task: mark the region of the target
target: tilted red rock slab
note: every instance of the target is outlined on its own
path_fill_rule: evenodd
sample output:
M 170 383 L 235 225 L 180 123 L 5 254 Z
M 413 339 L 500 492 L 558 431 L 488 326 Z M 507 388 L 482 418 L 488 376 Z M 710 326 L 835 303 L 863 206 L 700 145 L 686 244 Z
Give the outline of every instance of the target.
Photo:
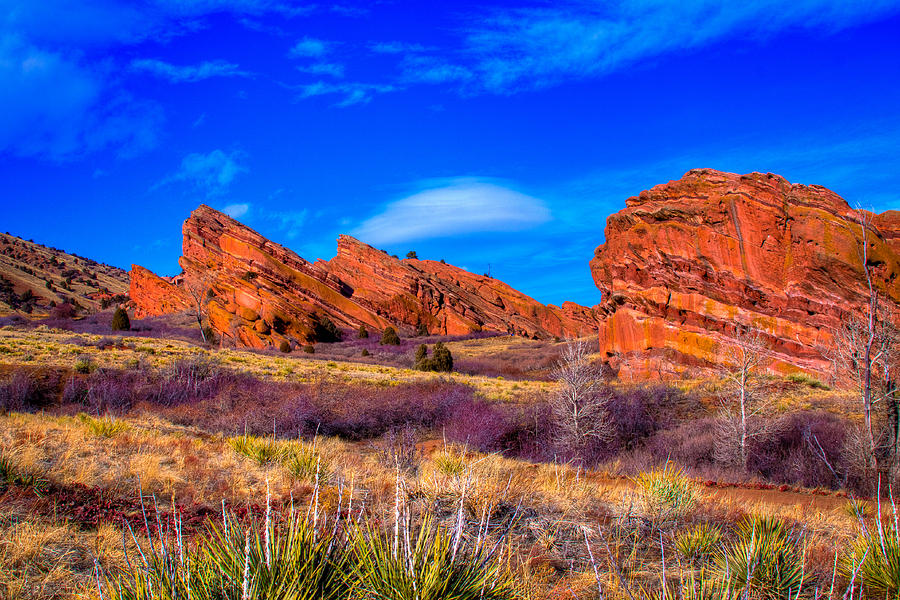
M 822 350 L 830 343 L 831 333 L 846 317 L 863 309 L 867 295 L 858 241 L 861 231 L 854 212 L 840 196 L 822 187 L 791 184 L 777 175 L 756 173 L 739 175 L 698 168 L 682 178 L 653 188 L 627 200 L 625 209 L 607 218 L 604 244 L 598 247 L 591 263 L 592 276 L 603 295 L 600 337 L 601 350 L 624 378 L 640 379 L 672 375 L 721 362 L 722 349 L 731 342 L 737 327 L 749 326 L 764 332 L 771 352 L 769 368 L 778 371 L 802 370 L 824 373 L 829 367 Z M 900 259 L 900 213 L 892 211 L 871 217 L 869 233 L 869 261 L 881 294 L 895 307 L 900 298 Z
M 496 280 L 434 261 L 399 260 L 348 236 L 339 237 L 337 256 L 329 261 L 308 262 L 290 250 L 272 242 L 232 218 L 206 206 L 200 206 L 183 225 L 182 285 L 173 292 L 160 277 L 152 281 L 145 270 L 134 267 L 133 299 L 145 314 L 161 314 L 187 308 L 161 292 L 168 291 L 177 299 L 202 297 L 209 323 L 217 333 L 242 346 L 261 348 L 287 341 L 301 342 L 313 339 L 316 322 L 326 316 L 340 326 L 355 329 L 362 325 L 379 331 L 392 324 L 411 331 L 422 323 L 434 334 L 465 334 L 477 331 L 507 332 L 539 337 L 589 335 L 598 329 L 592 309 L 565 302 L 563 307 L 546 306 Z

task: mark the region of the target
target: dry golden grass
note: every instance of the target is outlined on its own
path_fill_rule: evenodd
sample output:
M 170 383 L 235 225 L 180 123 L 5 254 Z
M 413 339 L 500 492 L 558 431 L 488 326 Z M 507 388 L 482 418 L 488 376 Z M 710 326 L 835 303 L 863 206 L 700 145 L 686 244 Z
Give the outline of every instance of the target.
M 107 571 L 125 565 L 122 531 L 112 524 L 105 524 L 94 530 L 85 531 L 63 521 L 18 512 L 14 510 L 0 510 L 0 599 L 40 600 L 95 597 L 95 564 Z M 134 553 L 133 543 L 128 546 Z
M 128 347 L 112 347 L 102 350 L 90 345 L 109 337 L 50 329 L 42 326 L 32 331 L 24 331 L 11 328 L 0 328 L 0 364 L 73 368 L 78 356 L 89 355 L 98 368 L 125 368 L 140 361 L 150 366 L 164 367 L 179 359 L 207 356 L 212 358 L 224 367 L 269 380 L 304 382 L 327 380 L 394 385 L 404 382 L 425 381 L 442 377 L 471 386 L 484 398 L 510 401 L 536 394 L 549 393 L 554 387 L 554 383 L 537 381 L 507 381 L 502 379 L 453 373 L 441 375 L 432 373 L 386 366 L 335 360 L 324 361 L 300 355 L 285 356 L 269 355 L 234 349 L 208 350 L 182 340 L 135 337 L 120 338 Z

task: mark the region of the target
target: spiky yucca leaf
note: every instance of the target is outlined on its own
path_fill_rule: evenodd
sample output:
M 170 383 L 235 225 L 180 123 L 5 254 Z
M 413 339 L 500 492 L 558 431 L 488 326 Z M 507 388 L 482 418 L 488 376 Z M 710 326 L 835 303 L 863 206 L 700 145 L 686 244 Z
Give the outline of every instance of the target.
M 506 569 L 498 562 L 497 557 L 484 550 L 460 547 L 454 552 L 454 539 L 435 525 L 427 517 L 417 531 L 411 532 L 408 546 L 402 539 L 396 544 L 389 533 L 374 530 L 364 525 L 358 526 L 353 538 L 353 560 L 355 567 L 352 577 L 355 583 L 354 598 L 370 600 L 504 600 L 521 597 L 514 582 Z
M 898 530 L 897 514 L 885 516 L 878 514 L 872 523 L 866 524 L 861 518 L 859 537 L 848 554 L 844 557 L 841 567 L 843 574 L 849 578 L 856 577 L 865 588 L 881 597 L 900 598 L 900 536 Z
M 316 531 L 307 519 L 293 515 L 287 524 L 279 526 L 272 524 L 243 527 L 229 519 L 226 527 L 211 526 L 198 542 L 195 549 L 182 551 L 174 540 L 158 540 L 140 552 L 131 565 L 106 582 L 104 590 L 110 600 L 267 600 L 336 600 L 346 598 L 349 592 L 348 567 L 343 543 L 329 534 Z
M 796 597 L 804 582 L 804 554 L 800 536 L 778 518 L 764 516 L 749 516 L 738 524 L 738 538 L 725 546 L 716 558 L 717 575 L 723 579 L 737 592 L 750 592 L 750 597 L 761 600 L 779 600 Z
M 681 557 L 689 561 L 703 560 L 712 555 L 721 539 L 722 533 L 719 527 L 706 523 L 700 523 L 678 534 L 675 539 L 675 548 Z
M 664 467 L 641 473 L 633 480 L 640 490 L 648 510 L 663 518 L 676 520 L 686 515 L 695 505 L 698 500 L 695 483 L 685 475 L 683 471 L 673 463 L 667 462 Z

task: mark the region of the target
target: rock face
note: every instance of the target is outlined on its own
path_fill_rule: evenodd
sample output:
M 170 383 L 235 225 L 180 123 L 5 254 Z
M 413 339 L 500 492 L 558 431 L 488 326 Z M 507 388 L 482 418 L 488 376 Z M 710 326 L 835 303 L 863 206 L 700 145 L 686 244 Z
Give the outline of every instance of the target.
M 739 175 L 698 168 L 682 178 L 653 188 L 627 200 L 625 209 L 607 218 L 604 244 L 597 248 L 591 264 L 592 275 L 603 295 L 600 335 L 601 350 L 624 380 L 676 375 L 696 367 L 709 367 L 722 360 L 722 350 L 733 340 L 736 328 L 749 326 L 764 332 L 771 355 L 770 369 L 777 371 L 803 370 L 824 373 L 829 369 L 822 353 L 837 325 L 849 315 L 864 308 L 867 295 L 860 251 L 861 229 L 856 215 L 840 196 L 822 187 L 791 184 L 778 175 L 756 173 Z M 868 261 L 878 288 L 889 303 L 900 303 L 900 212 L 892 211 L 870 216 Z
M 183 289 L 169 280 L 156 275 L 147 269 L 137 265 L 132 265 L 130 276 L 129 296 L 134 307 L 135 318 L 140 318 L 163 315 L 182 311 L 191 307 L 191 299 Z
M 133 268 L 132 297 L 144 314 L 161 314 L 186 309 L 193 297 L 201 298 L 210 324 L 218 334 L 242 346 L 257 347 L 313 341 L 326 318 L 341 327 L 357 329 L 361 324 L 378 331 L 390 325 L 411 331 L 422 324 L 433 334 L 463 334 L 483 330 L 543 337 L 595 333 L 597 326 L 592 309 L 565 302 L 563 307 L 545 306 L 496 280 L 433 261 L 399 260 L 345 235 L 338 240 L 338 255 L 330 261 L 308 262 L 290 250 L 272 242 L 237 221 L 209 207 L 201 206 L 184 222 L 182 267 L 185 275 L 177 287 L 139 267 Z
M 424 324 L 431 333 L 466 334 L 483 330 L 538 337 L 584 335 L 596 330 L 597 324 L 592 309 L 566 302 L 563 307 L 541 304 L 504 283 L 490 277 L 475 274 L 438 261 L 411 259 L 398 260 L 351 237 L 341 235 L 338 240 L 337 254 L 331 261 L 316 263 L 355 289 L 353 297 L 364 302 L 380 315 L 407 325 Z

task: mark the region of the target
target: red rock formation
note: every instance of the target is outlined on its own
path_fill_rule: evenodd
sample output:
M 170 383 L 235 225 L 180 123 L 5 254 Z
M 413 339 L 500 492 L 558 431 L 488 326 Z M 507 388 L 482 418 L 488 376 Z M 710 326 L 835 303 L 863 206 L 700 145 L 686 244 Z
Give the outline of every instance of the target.
M 851 313 L 861 310 L 865 301 L 864 279 L 859 250 L 860 227 L 852 210 L 842 198 L 823 187 L 791 184 L 778 175 L 756 173 L 739 175 L 698 168 L 687 173 L 682 179 L 657 186 L 626 201 L 626 208 L 608 218 L 604 244 L 597 248 L 591 267 L 594 280 L 603 293 L 603 323 L 600 333 L 601 350 L 624 379 L 674 375 L 696 366 L 710 366 L 721 360 L 721 350 L 730 342 L 737 326 L 750 326 L 765 332 L 772 355 L 771 369 L 822 372 L 828 369 L 821 350 L 830 340 L 830 332 Z M 900 213 L 892 211 L 871 218 L 869 261 L 881 292 L 894 303 L 900 301 Z
M 139 319 L 150 316 L 156 316 L 178 312 L 188 309 L 191 305 L 191 300 L 182 288 L 142 267 L 137 265 L 131 265 L 129 296 L 134 306 L 135 317 Z
M 353 288 L 355 298 L 363 300 L 379 314 L 389 319 L 411 326 L 424 323 L 432 333 L 457 335 L 484 330 L 531 336 L 568 336 L 591 333 L 598 328 L 592 310 L 569 302 L 562 308 L 542 304 L 496 279 L 471 273 L 457 267 L 436 261 L 413 259 L 396 259 L 351 237 L 342 235 L 338 240 L 338 253 L 331 261 L 317 263 Z
M 545 306 L 496 280 L 433 261 L 399 260 L 345 235 L 338 239 L 338 255 L 330 261 L 309 262 L 224 214 L 202 205 L 183 224 L 183 254 L 180 263 L 185 272 L 181 288 L 168 289 L 174 298 L 166 307 L 176 311 L 184 298 L 201 297 L 210 324 L 216 332 L 246 347 L 278 346 L 283 340 L 306 341 L 314 339 L 316 323 L 326 317 L 343 327 L 357 329 L 361 324 L 379 331 L 388 325 L 405 326 L 409 332 L 423 323 L 431 333 L 464 334 L 483 330 L 543 337 L 593 333 L 598 329 L 592 309 L 565 302 L 564 307 Z M 133 270 L 132 296 L 146 314 L 166 312 L 158 293 L 166 282 L 158 278 L 155 288 L 146 284 L 148 272 L 137 267 Z

